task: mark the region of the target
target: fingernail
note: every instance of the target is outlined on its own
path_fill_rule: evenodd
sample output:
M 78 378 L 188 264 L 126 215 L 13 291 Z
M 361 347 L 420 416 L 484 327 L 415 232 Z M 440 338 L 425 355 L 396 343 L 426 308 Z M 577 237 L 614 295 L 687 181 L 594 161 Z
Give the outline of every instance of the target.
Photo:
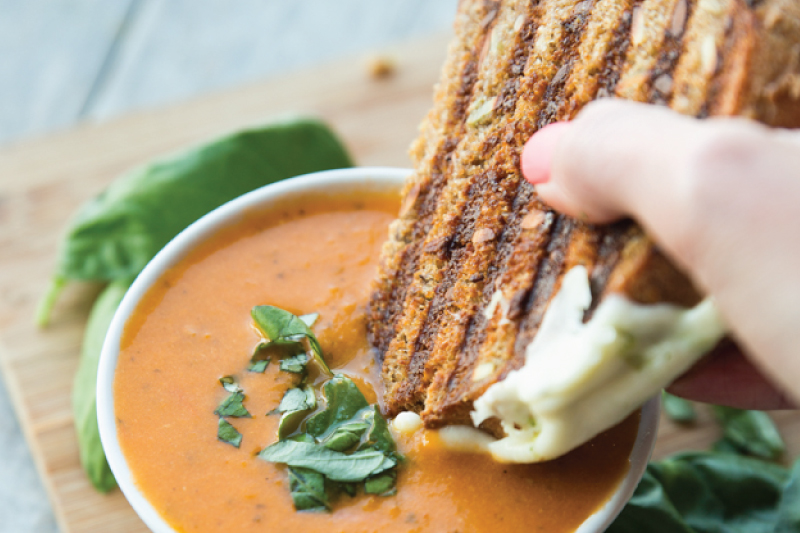
M 528 140 L 523 149 L 521 164 L 523 175 L 533 185 L 549 182 L 556 145 L 570 123 L 566 122 L 556 122 L 541 129 Z

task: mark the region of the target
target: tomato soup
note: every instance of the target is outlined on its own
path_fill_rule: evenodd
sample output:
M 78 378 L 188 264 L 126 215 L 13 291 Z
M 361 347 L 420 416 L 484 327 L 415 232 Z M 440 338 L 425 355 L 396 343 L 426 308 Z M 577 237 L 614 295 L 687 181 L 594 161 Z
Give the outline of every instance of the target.
M 267 213 L 253 213 L 197 248 L 153 285 L 131 317 L 124 332 L 114 381 L 115 409 L 119 442 L 139 489 L 170 525 L 180 532 L 251 532 L 278 531 L 327 532 L 407 531 L 424 532 L 518 531 L 571 532 L 604 504 L 625 474 L 638 425 L 638 414 L 561 459 L 537 465 L 507 465 L 495 463 L 488 456 L 444 450 L 435 432 L 422 430 L 410 435 L 395 434 L 399 451 L 407 459 L 399 466 L 396 495 L 342 495 L 334 501 L 333 512 L 299 512 L 294 509 L 285 467 L 259 459 L 255 454 L 277 440 L 278 416 L 266 414 L 274 410 L 295 378 L 273 362 L 263 374 L 244 371 L 256 345 L 262 340 L 249 315 L 255 305 L 272 305 L 297 314 L 320 313 L 313 327 L 330 367 L 354 380 L 370 402 L 381 401 L 377 370 L 365 333 L 365 307 L 381 246 L 397 208 L 395 199 L 373 194 L 363 197 L 308 198 Z M 213 413 L 226 394 L 217 380 L 232 374 L 246 393 L 246 407 L 253 416 L 233 421 L 243 437 L 239 449 L 217 439 L 218 417 Z

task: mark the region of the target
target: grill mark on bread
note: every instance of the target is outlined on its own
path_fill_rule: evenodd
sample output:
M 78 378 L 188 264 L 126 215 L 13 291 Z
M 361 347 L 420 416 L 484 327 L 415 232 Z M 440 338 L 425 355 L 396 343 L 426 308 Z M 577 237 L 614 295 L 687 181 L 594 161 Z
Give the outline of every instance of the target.
M 596 94 L 598 98 L 608 97 L 614 94 L 621 75 L 622 70 L 631 42 L 631 28 L 634 10 L 639 10 L 643 0 L 634 0 L 621 16 L 619 25 L 613 31 L 613 36 L 609 46 L 610 54 L 606 55 L 604 66 L 597 76 L 597 82 L 598 88 Z
M 702 109 L 706 103 L 710 81 L 719 69 L 719 55 L 725 39 L 726 29 L 737 4 L 736 0 L 698 0 L 692 16 L 689 20 L 684 41 L 685 51 L 681 56 L 675 69 L 674 82 L 674 93 L 670 102 L 670 107 L 677 112 L 689 115 L 698 116 L 708 113 Z
M 723 47 L 718 51 L 717 69 L 713 76 L 708 92 L 707 100 L 700 114 L 701 118 L 704 112 L 710 115 L 717 115 L 728 116 L 741 113 L 744 102 L 744 96 L 740 91 L 736 91 L 731 88 L 747 84 L 748 71 L 755 49 L 756 20 L 754 14 L 748 10 L 736 9 L 728 24 Z
M 660 105 L 667 105 L 672 96 L 674 82 L 673 77 L 675 69 L 682 54 L 684 45 L 683 38 L 686 32 L 686 27 L 696 4 L 695 0 L 678 0 L 673 8 L 672 12 L 657 59 L 651 71 L 647 82 L 650 92 L 648 99 L 649 102 Z
M 616 96 L 637 101 L 648 101 L 650 89 L 650 75 L 655 65 L 668 30 L 675 7 L 679 0 L 645 0 L 633 9 L 630 34 L 630 43 L 626 56 L 625 65 L 615 88 Z
M 599 304 L 601 295 L 608 282 L 614 268 L 620 260 L 622 249 L 634 224 L 629 220 L 623 220 L 604 227 L 598 227 L 599 237 L 597 260 L 594 266 L 590 271 L 589 277 L 592 300 L 590 307 L 584 314 L 584 322 L 589 320 Z
M 501 380 L 507 372 L 520 366 L 524 358 L 525 349 L 537 332 L 546 309 L 550 300 L 557 290 L 564 267 L 571 235 L 576 225 L 575 220 L 564 216 L 558 216 L 553 234 L 547 248 L 547 253 L 540 267 L 536 273 L 529 297 L 524 305 L 524 317 L 520 325 L 514 348 L 514 359 L 507 364 L 505 369 L 500 375 Z
M 522 314 L 522 307 L 536 289 L 531 287 L 534 281 L 533 274 L 538 270 L 529 266 L 527 272 L 531 276 L 528 280 L 516 279 L 513 273 L 515 268 L 506 266 L 506 274 L 501 286 L 509 285 L 509 311 L 513 323 L 518 319 L 518 314 Z M 497 344 L 503 342 L 498 337 L 503 337 L 503 332 L 492 331 L 492 324 L 488 326 L 490 332 L 488 343 L 483 343 L 487 332 L 483 332 L 480 342 L 473 342 L 474 349 L 483 354 L 495 353 L 506 354 L 506 359 L 510 360 L 513 347 L 509 345 L 504 347 Z M 621 67 L 621 62 L 612 56 L 612 65 L 607 65 L 603 59 L 594 68 L 603 68 L 608 76 L 613 76 L 614 71 Z M 524 258 L 526 254 L 524 242 L 516 245 L 508 254 L 518 260 Z M 620 9 L 617 13 L 617 21 L 623 24 L 630 19 L 630 10 L 634 4 L 627 4 L 625 9 Z M 578 39 L 572 39 L 573 47 L 581 46 L 590 49 L 594 46 L 598 46 L 598 43 L 583 42 Z M 592 99 L 593 94 L 576 92 L 570 95 L 571 99 Z M 603 29 L 603 25 L 599 24 L 594 28 L 595 35 L 602 36 L 606 33 Z M 472 391 L 468 398 L 477 397 L 482 391 L 482 387 L 476 386 Z M 491 293 L 485 293 L 481 309 L 485 309 L 485 306 L 491 297 Z M 507 332 L 505 336 L 507 342 L 516 335 L 516 329 L 512 332 Z M 536 119 L 540 123 L 546 122 L 540 119 L 547 114 L 547 110 L 543 110 L 542 114 Z M 536 209 L 538 200 L 533 200 L 533 205 L 529 205 L 529 209 Z M 484 381 L 491 381 L 497 378 L 496 372 Z M 609 39 L 603 42 L 611 43 L 616 39 L 612 33 Z M 499 269 L 503 268 L 503 262 L 495 262 Z M 567 51 L 574 56 L 575 50 L 571 49 Z M 560 84 L 563 80 L 556 80 Z M 599 84 L 593 87 L 598 89 Z M 585 28 L 585 20 L 582 24 Z M 551 213 L 549 217 L 555 217 Z
M 538 129 L 550 124 L 557 118 L 564 101 L 566 84 L 578 56 L 578 46 L 584 33 L 594 2 L 589 0 L 585 0 L 577 3 L 572 15 L 562 23 L 562 31 L 559 43 L 559 49 L 563 51 L 559 60 L 560 66 L 548 85 L 543 98 L 547 103 L 538 117 L 536 123 Z
M 513 339 L 516 334 L 516 321 L 522 313 L 523 304 L 536 289 L 530 288 L 534 279 L 514 281 L 508 290 L 508 315 L 503 320 L 507 322 L 501 326 L 497 319 L 486 322 L 483 313 L 494 291 L 485 291 L 481 303 L 466 335 L 467 341 L 456 366 L 457 372 L 452 376 L 442 375 L 441 383 L 446 380 L 447 397 L 443 399 L 441 389 L 445 389 L 443 383 L 430 387 L 423 416 L 426 425 L 436 425 L 438 420 L 450 417 L 464 417 L 471 406 L 471 401 L 483 392 L 486 387 L 473 381 L 472 374 L 477 365 L 492 365 L 493 370 L 488 377 L 478 381 L 485 383 L 492 382 L 509 371 L 509 361 L 518 366 L 521 362 L 520 354 L 513 355 Z M 577 109 L 580 105 L 567 106 L 573 99 L 587 101 L 594 97 L 598 84 L 583 92 L 573 91 L 566 97 L 564 90 L 581 47 L 590 50 L 602 44 L 609 46 L 614 37 L 607 37 L 609 24 L 613 27 L 630 18 L 631 3 L 614 13 L 617 19 L 593 25 L 591 37 L 602 41 L 583 42 L 582 35 L 588 24 L 587 17 L 589 11 L 595 4 L 587 3 L 561 24 L 569 31 L 564 32 L 559 48 L 568 60 L 563 62 L 563 57 L 552 57 L 552 63 L 570 64 L 568 69 L 561 68 L 553 77 L 545 92 L 544 100 L 553 102 L 559 93 L 562 101 L 557 104 L 558 108 Z M 594 259 L 597 238 L 583 230 L 580 235 L 587 237 L 586 247 L 590 249 L 589 256 L 577 261 L 590 267 Z M 538 109 L 537 125 L 545 125 L 558 117 L 551 107 Z M 580 73 L 582 78 L 586 77 L 585 72 L 606 67 L 604 53 L 590 67 Z M 509 256 L 520 258 L 525 257 L 525 244 L 517 242 Z M 489 354 L 499 355 L 497 365 L 485 360 Z M 579 251 L 580 247 L 577 242 L 570 250 L 578 256 L 586 251 Z M 608 74 L 612 72 L 622 64 L 618 62 L 606 70 Z M 502 263 L 494 261 L 495 271 L 502 270 Z M 537 269 L 529 265 L 527 270 L 529 274 Z M 532 101 L 536 95 L 527 95 Z M 539 247 L 543 247 L 545 243 L 538 243 Z
M 383 361 L 384 381 L 387 386 L 387 395 L 391 390 L 393 384 L 402 382 L 408 369 L 407 364 L 403 359 L 409 354 L 391 348 L 395 344 L 404 344 L 414 325 L 403 319 L 411 305 L 420 306 L 419 295 L 409 294 L 409 287 L 419 264 L 422 242 L 430 228 L 439 196 L 445 184 L 446 173 L 452 161 L 452 155 L 464 130 L 464 123 L 473 88 L 477 80 L 477 60 L 475 49 L 479 49 L 487 35 L 477 28 L 474 45 L 469 52 L 460 73 L 459 86 L 455 89 L 445 130 L 451 132 L 433 156 L 428 171 L 429 180 L 406 187 L 406 194 L 412 193 L 416 196 L 408 210 L 408 216 L 413 216 L 414 223 L 405 237 L 407 243 L 402 254 L 396 254 L 402 261 L 396 270 L 389 266 L 386 271 L 399 273 L 392 279 L 394 284 L 391 288 L 396 297 L 389 305 L 384 303 L 387 291 L 380 286 L 370 305 L 378 307 L 377 315 L 383 311 L 382 321 L 373 323 L 376 330 L 372 337 L 387 339 L 377 345 L 384 347 L 377 357 Z M 482 21 L 496 3 L 483 3 Z M 381 277 L 388 280 L 388 275 L 382 272 Z
M 488 174 L 478 175 L 467 164 L 459 176 L 451 176 L 446 188 L 438 198 L 437 217 L 440 221 L 439 226 L 432 229 L 427 242 L 437 241 L 440 234 L 447 236 L 449 246 L 435 252 L 427 247 L 422 256 L 425 266 L 420 266 L 417 270 L 428 273 L 429 278 L 414 284 L 431 296 L 429 304 L 420 306 L 421 327 L 414 332 L 413 346 L 408 363 L 410 378 L 391 397 L 387 403 L 390 412 L 416 407 L 415 397 L 428 386 L 432 376 L 424 373 L 427 361 L 434 347 L 434 341 L 445 314 L 449 317 L 453 315 L 460 320 L 459 309 L 449 309 L 450 313 L 444 313 L 452 299 L 451 291 L 460 271 L 461 259 L 470 255 L 466 247 L 480 246 L 475 240 L 471 227 L 486 199 L 485 178 Z M 519 65 L 524 62 L 524 52 L 533 33 L 533 9 L 528 9 L 523 27 L 532 30 L 518 32 L 514 48 L 510 52 L 511 61 L 503 62 L 507 67 L 504 77 L 513 78 Z M 490 130 L 481 131 L 468 126 L 466 135 L 457 150 L 456 157 L 467 159 L 463 153 L 476 144 L 482 145 L 482 158 L 491 158 L 496 143 L 481 142 L 481 136 L 495 136 Z M 492 31 L 507 31 L 508 24 L 515 24 L 518 14 L 514 4 L 509 4 L 510 9 L 495 18 L 497 26 Z M 478 85 L 483 84 L 483 93 L 491 95 L 493 89 L 504 86 L 502 79 L 478 81 Z M 486 54 L 485 61 L 494 61 L 497 50 L 481 51 Z M 484 244 L 494 240 L 493 231 L 490 238 L 484 233 Z M 480 191 L 472 188 L 477 179 L 480 184 Z M 498 115 L 504 112 L 502 108 L 493 110 L 494 115 Z M 456 325 L 448 321 L 448 329 Z M 496 170 L 492 175 L 497 180 L 498 174 Z M 470 277 L 480 272 L 471 272 Z M 413 340 L 409 335 L 406 342 Z
M 574 6 L 563 20 L 554 17 L 549 21 L 542 21 L 546 26 L 544 35 L 535 35 L 534 50 L 542 43 L 537 41 L 546 39 L 553 35 L 560 35 L 561 46 L 555 50 L 554 54 L 539 63 L 547 70 L 535 69 L 529 74 L 548 81 L 546 85 L 534 86 L 534 94 L 526 94 L 525 98 L 530 101 L 535 99 L 535 93 L 541 91 L 547 94 L 556 92 L 550 87 L 563 86 L 566 75 L 564 70 L 553 69 L 552 65 L 559 63 L 565 64 L 574 53 L 585 25 L 587 15 L 593 2 L 584 2 Z M 421 414 L 428 424 L 432 423 L 428 418 L 428 414 L 435 413 L 444 397 L 445 383 L 449 389 L 454 385 L 450 375 L 455 366 L 460 370 L 468 366 L 463 359 L 457 360 L 455 348 L 467 343 L 470 329 L 454 329 L 448 323 L 447 336 L 442 336 L 442 346 L 439 351 L 443 353 L 431 361 L 431 369 L 428 374 L 432 377 L 438 372 L 442 376 L 429 388 L 426 403 L 427 409 Z M 516 132 L 516 124 L 510 124 L 510 130 L 503 137 L 506 163 L 511 163 L 509 176 L 505 179 L 512 179 L 514 184 L 520 181 L 518 151 L 524 141 Z M 513 187 L 507 189 L 498 197 L 489 180 L 482 180 L 482 204 L 490 206 L 492 202 L 499 201 L 500 207 L 510 205 L 516 195 Z M 495 248 L 493 242 L 486 246 L 473 249 L 473 253 L 464 256 L 472 262 L 469 266 L 484 271 L 490 264 L 497 264 L 489 254 Z M 479 227 L 496 226 L 497 233 L 502 229 L 503 218 L 493 215 L 498 206 L 494 206 L 478 222 Z M 475 298 L 480 288 L 471 284 L 463 284 L 459 287 L 468 293 L 469 298 Z M 481 304 L 462 311 L 475 315 L 487 306 L 488 300 L 485 295 Z M 498 160 L 489 160 L 487 167 L 492 168 L 498 166 Z M 434 367 L 443 362 L 451 363 L 439 368 Z M 519 88 L 527 88 L 527 84 L 519 84 Z M 463 321 L 457 325 L 466 327 L 466 323 Z M 505 226 L 513 225 L 506 219 Z M 545 111 L 539 105 L 539 114 Z M 561 5 L 554 1 L 553 5 Z
M 501 321 L 502 310 L 496 311 L 490 320 L 486 315 L 486 306 L 500 286 L 510 285 L 502 280 L 521 277 L 530 281 L 542 261 L 555 226 L 556 216 L 551 212 L 546 211 L 533 193 L 532 188 L 527 182 L 523 182 L 511 213 L 511 220 L 501 238 L 496 261 L 492 265 L 481 295 L 481 304 L 474 314 L 466 332 L 463 348 L 457 355 L 457 364 L 451 373 L 437 375 L 438 382 L 429 390 L 428 399 L 436 399 L 436 403 L 429 406 L 425 413 L 425 424 L 433 426 L 451 418 L 462 419 L 469 413 L 476 390 L 482 391 L 492 381 L 491 374 L 477 380 L 474 374 L 476 367 L 483 363 L 501 362 L 511 356 L 508 335 L 515 335 L 519 320 L 519 313 L 529 293 L 529 286 L 518 285 L 509 299 L 507 321 L 499 328 L 490 328 L 491 324 Z M 521 228 L 520 220 L 532 212 L 540 213 L 543 221 L 536 226 L 526 229 Z M 498 352 L 487 351 L 486 346 L 498 343 Z M 493 356 L 492 360 L 486 360 L 487 355 Z

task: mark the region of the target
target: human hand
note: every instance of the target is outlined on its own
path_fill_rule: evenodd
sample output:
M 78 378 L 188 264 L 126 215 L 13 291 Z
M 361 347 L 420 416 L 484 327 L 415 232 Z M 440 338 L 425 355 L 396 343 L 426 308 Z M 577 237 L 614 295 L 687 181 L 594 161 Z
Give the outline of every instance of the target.
M 674 383 L 670 391 L 688 398 L 743 408 L 774 409 L 794 406 L 772 383 L 776 383 L 796 400 L 800 398 L 800 192 L 800 133 L 772 130 L 742 119 L 710 119 L 702 121 L 678 115 L 664 108 L 614 100 L 603 100 L 590 104 L 573 122 L 554 124 L 533 135 L 522 155 L 523 172 L 545 202 L 561 212 L 599 224 L 627 216 L 636 219 L 672 260 L 684 270 L 701 290 L 713 297 L 747 359 L 723 346 Z M 749 361 L 771 378 L 766 379 Z

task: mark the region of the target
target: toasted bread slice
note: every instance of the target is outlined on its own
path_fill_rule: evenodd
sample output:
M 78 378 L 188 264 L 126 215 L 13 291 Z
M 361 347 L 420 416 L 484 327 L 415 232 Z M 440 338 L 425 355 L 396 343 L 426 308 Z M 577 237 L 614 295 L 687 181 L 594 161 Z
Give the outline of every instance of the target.
M 519 156 L 524 142 L 544 125 L 573 117 L 588 101 L 608 95 L 667 106 L 692 116 L 743 115 L 777 126 L 800 126 L 800 3 L 792 0 L 544 0 L 462 0 L 457 14 L 455 33 L 431 111 L 422 123 L 420 137 L 410 149 L 416 170 L 405 185 L 400 216 L 391 226 L 369 310 L 369 335 L 381 359 L 387 411 L 392 414 L 407 410 L 420 413 L 427 428 L 452 423 L 468 423 L 473 402 L 492 385 L 523 364 L 525 350 L 537 334 L 543 317 L 566 272 L 580 264 L 588 270 L 593 302 L 586 319 L 609 294 L 620 293 L 641 304 L 667 302 L 690 307 L 701 299 L 694 287 L 663 255 L 637 225 L 629 221 L 598 227 L 547 210 L 520 173 Z M 489 421 L 484 427 L 499 435 L 499 426 Z

